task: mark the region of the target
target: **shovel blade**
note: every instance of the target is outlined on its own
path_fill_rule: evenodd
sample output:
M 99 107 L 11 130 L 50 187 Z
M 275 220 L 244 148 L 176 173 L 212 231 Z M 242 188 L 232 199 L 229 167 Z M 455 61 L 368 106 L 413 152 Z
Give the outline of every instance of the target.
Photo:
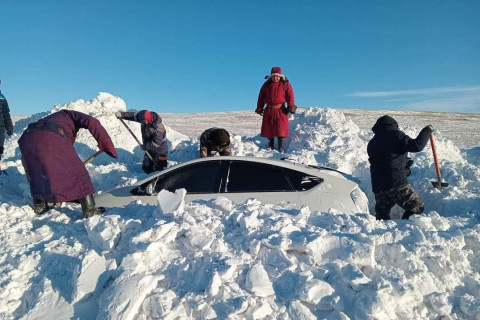
M 431 181 L 431 182 L 433 186 L 434 187 L 440 189 L 447 187 L 448 187 L 448 183 L 439 181 Z

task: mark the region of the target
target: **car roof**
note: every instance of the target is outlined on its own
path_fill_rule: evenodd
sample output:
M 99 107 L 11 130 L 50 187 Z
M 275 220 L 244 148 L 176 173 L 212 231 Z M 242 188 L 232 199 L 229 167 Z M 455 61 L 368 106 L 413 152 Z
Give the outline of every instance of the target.
M 199 158 L 183 162 L 167 168 L 161 171 L 155 172 L 149 175 L 136 183 L 138 185 L 150 180 L 158 176 L 175 169 L 197 163 L 206 162 L 228 160 L 253 162 L 273 165 L 307 173 L 324 178 L 327 176 L 330 178 L 337 179 L 346 180 L 356 185 L 355 178 L 347 174 L 334 169 L 325 167 L 311 166 L 296 162 L 290 159 L 284 159 L 286 158 L 278 159 L 257 157 L 241 156 L 215 156 L 211 157 Z

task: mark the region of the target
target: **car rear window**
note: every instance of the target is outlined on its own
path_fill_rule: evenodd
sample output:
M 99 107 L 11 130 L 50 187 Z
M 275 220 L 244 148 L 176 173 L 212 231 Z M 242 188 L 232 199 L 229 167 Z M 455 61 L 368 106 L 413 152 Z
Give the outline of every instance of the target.
M 306 174 L 306 173 L 288 169 L 284 169 L 287 175 L 295 190 L 300 191 L 305 191 L 310 189 L 318 185 L 324 181 L 322 178 Z

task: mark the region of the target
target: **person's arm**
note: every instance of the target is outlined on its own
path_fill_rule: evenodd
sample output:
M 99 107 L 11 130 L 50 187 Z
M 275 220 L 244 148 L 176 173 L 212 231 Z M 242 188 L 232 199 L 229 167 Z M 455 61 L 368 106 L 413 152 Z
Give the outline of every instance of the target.
M 265 84 L 261 87 L 257 101 L 257 107 L 255 111 L 258 114 L 263 115 L 263 109 L 265 105 Z
M 230 156 L 232 153 L 231 149 L 230 144 L 220 149 L 219 154 L 219 155 L 224 156 Z
M 409 139 L 406 147 L 408 152 L 418 152 L 422 151 L 425 147 L 429 139 L 430 134 L 433 132 L 433 128 L 430 124 L 422 129 L 416 139 Z
M 290 83 L 291 82 L 286 82 L 285 85 L 286 86 L 285 91 L 285 98 L 288 106 L 291 106 L 295 105 L 295 102 L 293 89 Z
M 136 113 L 134 112 L 121 112 L 119 111 L 115 113 L 115 116 L 119 119 L 124 119 L 124 120 L 140 122 L 135 117 Z
M 5 129 L 8 135 L 12 135 L 13 133 L 13 123 L 11 119 L 10 112 L 10 111 L 7 100 L 5 99 L 1 99 L 0 102 L 1 103 L 3 104 L 2 111 L 3 115 L 2 115 L 4 119 L 4 123 Z
M 71 110 L 64 110 L 70 114 L 70 116 L 74 123 L 76 128 L 81 128 L 88 129 L 91 134 L 95 139 L 97 141 L 99 150 L 106 152 L 110 157 L 119 158 L 113 143 L 105 128 L 101 124 L 99 120 L 89 115 L 79 112 Z

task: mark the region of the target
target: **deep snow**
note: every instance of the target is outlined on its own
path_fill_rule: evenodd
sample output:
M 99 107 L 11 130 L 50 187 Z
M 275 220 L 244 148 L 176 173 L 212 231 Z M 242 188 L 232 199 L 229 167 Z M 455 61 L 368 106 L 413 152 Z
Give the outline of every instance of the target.
M 306 208 L 295 210 L 278 207 L 252 199 L 239 206 L 224 198 L 181 205 L 172 212 L 161 212 L 158 207 L 134 203 L 123 209 L 113 209 L 84 221 L 78 204 L 65 204 L 42 216 L 35 216 L 17 144 L 18 138 L 29 123 L 60 109 L 73 109 L 97 117 L 107 129 L 120 153 L 118 161 L 102 154 L 87 166 L 96 190 L 102 192 L 118 186 L 131 184 L 146 175 L 141 170 L 142 151 L 113 113 L 126 110 L 124 100 L 106 93 L 101 93 L 91 101 L 78 100 L 17 121 L 14 135 L 5 142 L 5 158 L 2 164 L 8 175 L 0 174 L 0 319 L 276 319 L 480 319 L 480 146 L 460 149 L 443 132 L 443 127 L 434 126 L 443 177 L 451 186 L 442 190 L 433 189 L 430 182 L 436 178 L 430 146 L 412 156 L 415 162 L 410 182 L 426 203 L 426 213 L 408 220 L 377 221 L 368 212 L 349 215 L 339 212 L 313 212 Z M 290 118 L 290 134 L 285 155 L 265 150 L 265 140 L 255 133 L 251 135 L 235 132 L 236 123 L 218 123 L 214 117 L 209 126 L 226 126 L 231 131 L 233 155 L 280 158 L 286 156 L 297 161 L 336 168 L 360 179 L 360 185 L 370 200 L 370 211 L 374 212 L 366 148 L 372 132 L 362 129 L 341 111 L 327 108 L 308 108 Z M 169 165 L 198 157 L 198 140 L 171 128 L 165 120 L 170 151 Z M 81 159 L 86 159 L 96 151 L 95 140 L 84 129 L 77 138 L 76 149 Z M 426 122 L 418 126 L 418 118 L 400 129 L 414 137 Z M 184 122 L 196 125 L 195 116 L 185 115 Z M 139 124 L 129 123 L 133 131 L 139 135 Z M 396 208 L 392 215 L 401 214 Z

